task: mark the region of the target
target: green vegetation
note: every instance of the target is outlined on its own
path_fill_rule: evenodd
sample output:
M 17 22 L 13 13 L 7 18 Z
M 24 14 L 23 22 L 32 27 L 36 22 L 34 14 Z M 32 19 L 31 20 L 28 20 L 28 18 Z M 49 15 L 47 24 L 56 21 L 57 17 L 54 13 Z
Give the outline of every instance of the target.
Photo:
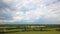
M 39 31 L 32 31 L 34 32 L 31 31 L 29 32 L 21 32 L 9 33 L 6 34 L 60 34 L 60 32 L 54 31 L 41 31 L 43 32 Z
M 60 34 L 60 25 L 55 24 L 51 25 L 52 24 L 48 25 L 43 25 L 37 24 L 33 25 L 35 24 L 24 24 L 26 25 L 22 24 L 24 25 L 0 25 L 0 33 L 2 33 L 6 34 L 4 33 L 9 34 Z

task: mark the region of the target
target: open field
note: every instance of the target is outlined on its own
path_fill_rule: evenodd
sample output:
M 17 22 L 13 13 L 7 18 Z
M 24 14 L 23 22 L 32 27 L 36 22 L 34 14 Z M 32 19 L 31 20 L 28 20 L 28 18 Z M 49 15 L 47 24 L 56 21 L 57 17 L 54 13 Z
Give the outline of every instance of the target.
M 20 32 L 8 33 L 5 34 L 60 34 L 60 32 L 54 31 L 41 31 L 43 32 L 39 31 L 34 31 L 36 32 L 30 31 L 32 32 Z
M 35 25 L 37 24 L 33 25 L 28 25 L 30 24 L 26 25 L 0 25 L 0 34 L 2 33 L 3 34 L 60 34 L 60 25 L 39 25 L 41 24 L 37 25 L 39 24 Z

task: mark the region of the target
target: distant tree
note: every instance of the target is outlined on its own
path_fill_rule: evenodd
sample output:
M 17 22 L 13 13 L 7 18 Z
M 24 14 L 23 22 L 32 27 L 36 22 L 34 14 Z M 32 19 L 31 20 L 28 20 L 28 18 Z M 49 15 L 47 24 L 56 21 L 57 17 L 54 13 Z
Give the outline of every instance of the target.
M 56 31 L 60 31 L 60 25 L 58 25 Z

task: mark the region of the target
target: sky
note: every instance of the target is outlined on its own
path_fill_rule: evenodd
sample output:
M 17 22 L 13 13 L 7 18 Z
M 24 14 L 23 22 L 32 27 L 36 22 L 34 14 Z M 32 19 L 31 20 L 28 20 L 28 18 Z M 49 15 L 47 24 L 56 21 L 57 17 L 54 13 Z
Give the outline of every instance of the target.
M 60 0 L 0 0 L 0 24 L 60 24 Z

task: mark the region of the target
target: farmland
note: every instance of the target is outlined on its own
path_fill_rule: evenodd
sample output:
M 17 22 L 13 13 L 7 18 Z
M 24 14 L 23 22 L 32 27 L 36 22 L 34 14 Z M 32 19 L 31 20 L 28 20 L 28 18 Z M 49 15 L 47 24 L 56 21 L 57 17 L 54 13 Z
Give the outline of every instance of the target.
M 45 24 L 47 25 L 43 24 L 21 24 L 15 25 L 17 24 L 9 25 L 11 24 L 6 24 L 4 25 L 0 25 L 0 34 L 2 33 L 3 34 L 60 34 L 60 24 Z
M 32 32 L 22 32 L 10 33 L 6 33 L 9 34 L 60 34 L 60 32 L 54 31 L 46 31 L 48 32 L 44 31 L 42 32 L 38 31 L 34 32 L 36 31 Z

